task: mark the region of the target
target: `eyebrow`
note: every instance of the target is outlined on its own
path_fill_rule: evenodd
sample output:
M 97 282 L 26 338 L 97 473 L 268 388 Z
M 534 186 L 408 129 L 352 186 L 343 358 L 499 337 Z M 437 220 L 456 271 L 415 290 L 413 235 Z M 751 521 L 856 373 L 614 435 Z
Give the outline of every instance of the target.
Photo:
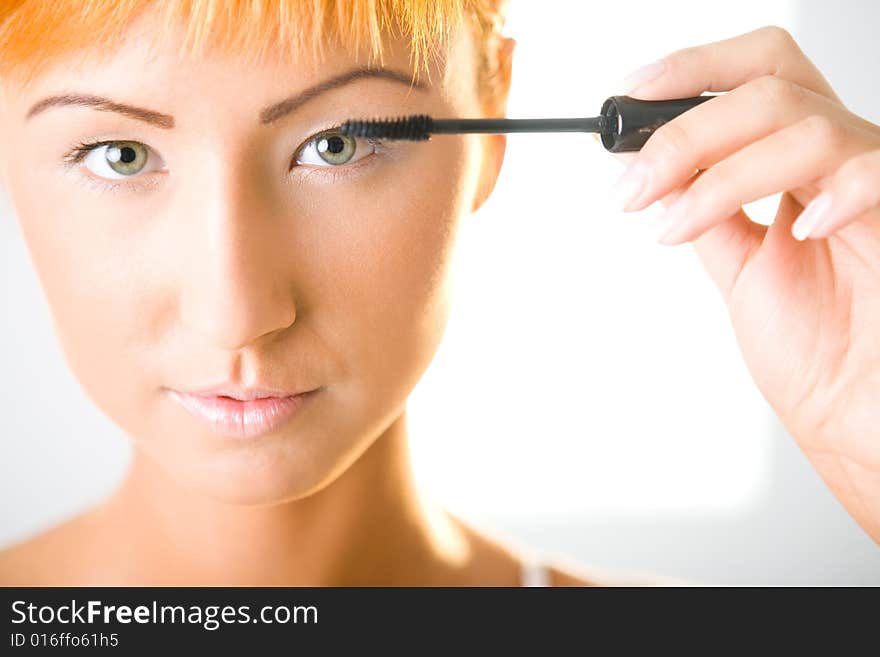
M 292 95 L 261 110 L 258 117 L 260 125 L 268 125 L 293 112 L 309 101 L 326 92 L 365 78 L 379 78 L 398 82 L 419 90 L 427 89 L 427 85 L 404 74 L 390 69 L 380 68 L 356 68 L 312 86 L 298 93 Z M 176 123 L 174 117 L 169 114 L 117 102 L 107 98 L 88 94 L 68 93 L 44 98 L 33 105 L 26 114 L 25 120 L 29 120 L 49 108 L 64 106 L 77 106 L 92 107 L 98 110 L 114 112 L 166 129 L 172 129 Z

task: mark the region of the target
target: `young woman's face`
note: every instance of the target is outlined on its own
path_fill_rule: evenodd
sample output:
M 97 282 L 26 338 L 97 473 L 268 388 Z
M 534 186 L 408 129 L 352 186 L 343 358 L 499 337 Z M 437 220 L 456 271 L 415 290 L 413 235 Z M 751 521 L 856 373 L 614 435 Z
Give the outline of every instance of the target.
M 434 355 L 447 320 L 447 279 L 457 222 L 480 203 L 487 179 L 494 183 L 498 160 L 487 155 L 485 137 L 436 137 L 426 142 L 391 142 L 375 146 L 365 140 L 335 140 L 329 152 L 313 136 L 353 117 L 379 117 L 423 113 L 441 117 L 479 113 L 473 86 L 473 43 L 461 36 L 421 89 L 389 79 L 366 77 L 314 96 L 268 123 L 262 109 L 365 63 L 341 51 L 333 51 L 315 68 L 300 58 L 252 67 L 217 56 L 179 62 L 172 49 L 157 54 L 150 49 L 151 23 L 145 14 L 108 59 L 83 65 L 63 62 L 5 99 L 0 120 L 4 182 L 51 310 L 55 330 L 68 363 L 90 398 L 170 475 L 220 499 L 250 504 L 293 499 L 320 489 L 348 467 L 404 409 L 406 399 Z M 270 434 L 254 438 L 225 437 L 185 410 L 168 391 L 195 391 L 228 381 L 297 392 L 320 388 L 290 422 Z M 50 106 L 26 119 L 33 104 L 57 94 L 83 94 L 151 110 L 152 114 L 121 113 L 84 104 Z M 409 76 L 409 51 L 391 40 L 385 67 Z M 116 144 L 80 147 L 80 162 L 74 162 L 76 145 L 104 140 Z

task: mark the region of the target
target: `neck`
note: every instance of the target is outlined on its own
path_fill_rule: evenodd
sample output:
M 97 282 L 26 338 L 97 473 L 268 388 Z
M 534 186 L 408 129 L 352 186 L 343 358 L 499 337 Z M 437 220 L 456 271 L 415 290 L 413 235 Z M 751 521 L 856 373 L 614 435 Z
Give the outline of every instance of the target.
M 242 506 L 228 504 L 200 495 L 170 479 L 154 461 L 136 451 L 128 476 L 104 507 L 107 535 L 102 541 L 113 549 L 107 557 L 120 580 L 160 585 L 279 585 L 304 586 L 413 585 L 448 579 L 450 570 L 460 568 L 469 556 L 464 532 L 445 512 L 419 495 L 412 472 L 404 412 L 342 475 L 316 493 L 302 499 L 266 506 Z

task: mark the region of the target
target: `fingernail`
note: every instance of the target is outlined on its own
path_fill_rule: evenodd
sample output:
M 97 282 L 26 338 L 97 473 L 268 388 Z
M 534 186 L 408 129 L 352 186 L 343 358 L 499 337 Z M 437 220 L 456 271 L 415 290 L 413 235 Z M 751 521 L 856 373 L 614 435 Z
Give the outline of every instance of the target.
M 677 243 L 679 236 L 687 226 L 687 216 L 691 213 L 692 207 L 691 199 L 685 195 L 668 208 L 657 224 L 658 233 L 659 237 L 657 239 L 658 243 L 670 245 Z
M 831 205 L 831 196 L 829 192 L 825 191 L 814 198 L 807 206 L 794 223 L 792 227 L 792 233 L 795 239 L 801 241 L 807 238 L 820 222 L 827 216 L 827 212 Z
M 610 194 L 616 205 L 623 210 L 626 210 L 631 204 L 641 193 L 645 187 L 647 182 L 647 167 L 643 164 L 639 162 L 631 163 L 620 177 L 610 189 Z
M 624 94 L 629 94 L 642 85 L 652 81 L 660 76 L 665 70 L 665 64 L 664 60 L 659 60 L 641 67 L 626 75 L 623 81 Z

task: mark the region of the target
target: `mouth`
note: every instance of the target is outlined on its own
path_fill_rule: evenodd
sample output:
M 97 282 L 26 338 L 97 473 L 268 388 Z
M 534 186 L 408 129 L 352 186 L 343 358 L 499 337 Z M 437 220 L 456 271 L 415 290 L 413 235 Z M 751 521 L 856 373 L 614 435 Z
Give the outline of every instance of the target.
M 169 396 L 191 415 L 199 419 L 211 430 L 218 435 L 240 439 L 252 439 L 268 435 L 283 428 L 295 418 L 301 410 L 322 388 L 317 388 L 301 393 L 293 394 L 269 395 L 264 391 L 235 392 L 189 393 L 168 389 Z M 244 399 L 233 397 L 234 393 L 248 398 Z
M 271 398 L 285 398 L 295 396 L 300 393 L 297 391 L 292 391 L 277 389 L 266 387 L 245 387 L 226 384 L 196 391 L 184 393 L 202 397 L 220 397 L 232 399 L 240 401 L 247 401 Z

